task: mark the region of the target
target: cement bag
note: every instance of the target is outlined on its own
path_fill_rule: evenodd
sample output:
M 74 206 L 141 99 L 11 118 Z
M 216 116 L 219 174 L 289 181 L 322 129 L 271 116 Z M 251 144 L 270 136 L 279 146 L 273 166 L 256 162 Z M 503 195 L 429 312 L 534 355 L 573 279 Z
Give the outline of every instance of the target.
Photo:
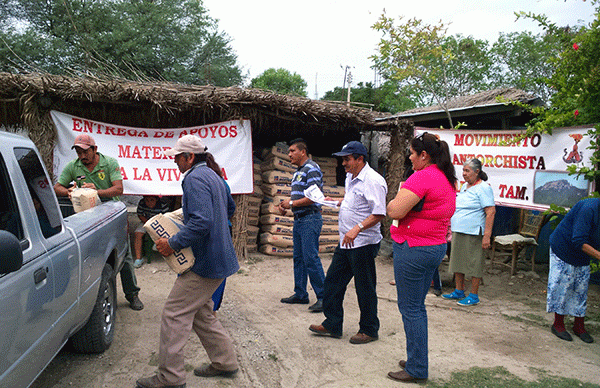
M 289 162 L 291 160 L 288 154 L 289 147 L 285 144 L 279 143 L 271 147 L 263 149 L 262 154 L 263 159 L 269 159 L 275 156 Z
M 279 212 L 278 204 L 276 205 L 275 203 L 271 202 L 266 202 L 268 203 L 263 203 L 260 208 L 261 210 L 261 215 L 270 214 L 282 215 L 280 211 Z M 293 217 L 293 213 L 290 209 L 286 209 L 286 211 L 284 215 L 288 217 Z
M 296 171 L 297 167 L 291 163 L 278 157 L 274 157 L 261 163 L 260 167 L 263 172 L 272 170 L 277 169 L 275 170 L 285 171 L 293 173 Z
M 339 233 L 339 227 L 336 223 L 336 225 L 329 225 L 325 224 L 322 226 L 321 233 L 323 235 L 331 235 L 333 234 L 338 235 Z
M 340 244 L 328 244 L 326 245 L 319 245 L 319 253 L 331 253 L 335 251 L 335 248 Z
M 175 221 L 177 219 L 176 215 L 166 213 L 168 214 L 159 214 L 152 217 L 144 224 L 144 228 L 149 234 L 153 241 L 155 241 L 163 237 L 167 239 L 178 233 L 183 224 Z M 178 274 L 182 274 L 191 268 L 194 263 L 194 256 L 191 248 L 188 247 L 178 251 L 175 251 L 172 255 L 165 257 L 165 260 L 171 269 Z
M 292 257 L 293 255 L 293 248 L 285 248 L 274 246 L 270 244 L 264 244 L 259 247 L 259 251 L 264 254 L 276 256 L 288 257 Z
M 289 235 L 281 235 L 273 234 L 266 232 L 260 234 L 260 244 L 270 244 L 274 246 L 285 248 L 292 247 L 293 245 L 293 237 Z
M 343 197 L 345 194 L 345 187 L 343 186 L 328 186 L 324 185 L 322 191 L 325 195 L 326 196 L 337 198 Z
M 338 216 L 336 215 L 322 215 L 323 223 L 323 225 L 338 225 Z
M 276 224 L 281 224 L 291 226 L 293 226 L 294 222 L 294 218 L 292 217 L 288 217 L 280 215 L 272 214 L 265 214 L 267 215 L 262 215 L 260 218 L 260 223 L 263 224 L 271 225 Z
M 76 213 L 89 209 L 98 205 L 101 203 L 100 199 L 97 193 L 97 190 L 89 188 L 75 188 L 71 193 L 71 201 L 73 205 L 74 209 Z
M 312 160 L 318 164 L 322 170 L 328 168 L 336 168 L 338 164 L 337 158 L 335 157 L 322 157 L 314 156 L 313 155 Z
M 276 183 L 278 184 L 263 184 L 261 188 L 262 188 L 262 190 L 265 195 L 274 196 L 288 196 L 288 198 L 291 194 L 291 189 L 290 185 L 286 184 L 282 184 Z
M 277 170 L 270 170 L 262 173 L 262 181 L 265 183 L 281 183 L 290 184 L 292 181 L 293 174 L 290 172 L 281 171 Z
M 325 245 L 338 244 L 340 239 L 339 234 L 335 234 L 337 235 L 320 235 L 319 240 L 319 245 Z
M 272 234 L 283 234 L 291 236 L 293 235 L 293 226 L 277 225 L 264 225 L 264 224 L 260 226 L 260 231 L 263 232 L 268 232 Z

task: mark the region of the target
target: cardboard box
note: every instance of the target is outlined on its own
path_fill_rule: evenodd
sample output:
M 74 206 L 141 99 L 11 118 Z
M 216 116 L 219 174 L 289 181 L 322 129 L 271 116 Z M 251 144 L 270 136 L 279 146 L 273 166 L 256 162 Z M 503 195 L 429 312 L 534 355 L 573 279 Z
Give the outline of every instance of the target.
M 155 241 L 162 237 L 169 238 L 178 233 L 182 225 L 174 221 L 179 217 L 176 215 L 159 214 L 149 219 L 144 225 L 144 228 L 148 233 L 154 242 Z M 165 258 L 165 260 L 171 269 L 178 274 L 182 274 L 191 268 L 194 263 L 194 256 L 191 248 L 188 247 L 178 251 L 171 255 Z
M 97 193 L 97 190 L 89 188 L 75 188 L 71 193 L 71 201 L 73 205 L 74 209 L 76 213 L 87 210 L 100 204 L 101 201 Z

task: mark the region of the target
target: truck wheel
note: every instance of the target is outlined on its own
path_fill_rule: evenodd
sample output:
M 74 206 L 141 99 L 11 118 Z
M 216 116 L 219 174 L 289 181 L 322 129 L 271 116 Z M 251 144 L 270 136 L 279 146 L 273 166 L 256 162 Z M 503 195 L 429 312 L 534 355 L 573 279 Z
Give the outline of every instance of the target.
M 110 347 L 114 336 L 116 308 L 116 290 L 112 267 L 105 263 L 102 275 L 97 299 L 91 314 L 86 324 L 76 333 L 71 338 L 71 342 L 75 351 L 83 353 L 102 353 Z

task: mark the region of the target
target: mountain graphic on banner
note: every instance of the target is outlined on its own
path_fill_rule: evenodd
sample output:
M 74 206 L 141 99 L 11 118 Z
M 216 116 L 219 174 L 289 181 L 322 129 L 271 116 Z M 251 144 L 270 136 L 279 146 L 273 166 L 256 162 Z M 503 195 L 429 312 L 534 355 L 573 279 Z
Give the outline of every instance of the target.
M 561 179 L 562 180 L 551 181 L 535 189 L 534 194 L 534 203 L 541 204 L 554 204 L 565 207 L 571 207 L 579 200 L 587 195 L 588 191 L 587 189 L 580 189 L 570 184 L 567 180 Z

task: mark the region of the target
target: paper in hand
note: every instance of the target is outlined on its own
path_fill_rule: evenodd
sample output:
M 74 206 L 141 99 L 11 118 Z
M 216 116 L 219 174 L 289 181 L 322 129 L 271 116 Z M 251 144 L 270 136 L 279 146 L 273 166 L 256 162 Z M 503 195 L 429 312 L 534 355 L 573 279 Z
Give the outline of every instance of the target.
M 334 200 L 326 200 L 323 193 L 317 185 L 312 185 L 304 190 L 304 194 L 307 198 L 316 203 L 319 204 L 331 207 L 338 207 L 338 201 Z

